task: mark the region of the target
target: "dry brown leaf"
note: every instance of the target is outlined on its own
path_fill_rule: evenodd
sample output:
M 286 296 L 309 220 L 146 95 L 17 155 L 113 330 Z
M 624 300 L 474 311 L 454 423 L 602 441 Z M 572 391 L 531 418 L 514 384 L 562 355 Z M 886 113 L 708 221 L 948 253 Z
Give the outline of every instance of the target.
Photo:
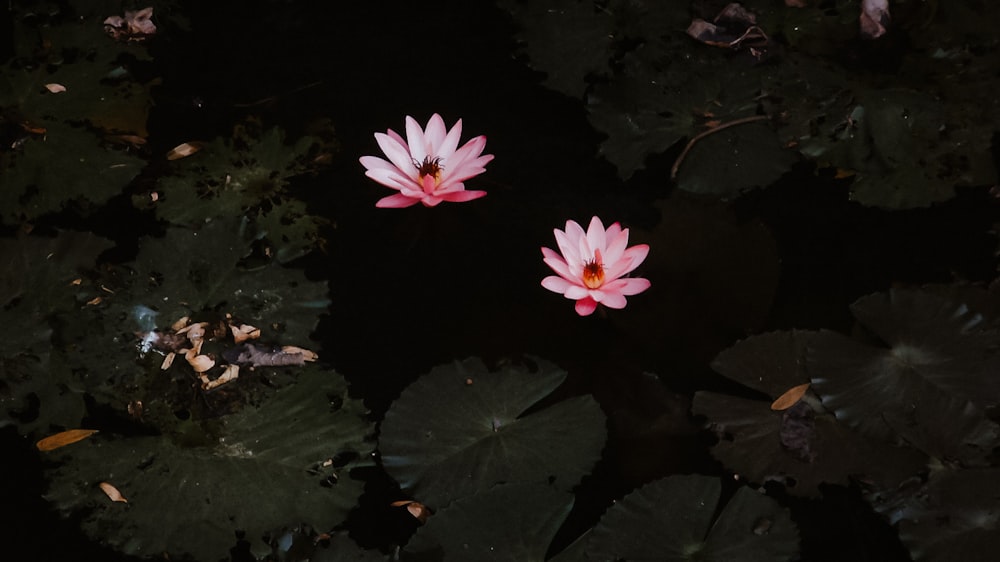
M 178 332 L 186 326 L 187 326 L 190 320 L 188 316 L 184 316 L 176 321 L 171 325 L 171 331 Z
M 429 509 L 421 503 L 410 500 L 402 500 L 390 503 L 392 507 L 400 507 L 405 506 L 409 513 L 422 524 L 426 523 L 427 520 L 431 514 Z
M 238 378 L 239 370 L 239 366 L 231 364 L 226 366 L 222 374 L 214 380 L 209 380 L 206 375 L 201 375 L 202 385 L 203 390 L 210 390 Z
M 793 387 L 784 393 L 773 402 L 770 408 L 775 411 L 782 411 L 791 407 L 797 403 L 807 391 L 810 386 L 810 382 Z
M 187 360 L 196 373 L 202 373 L 208 371 L 215 365 L 215 361 L 207 355 L 194 354 L 194 350 L 190 350 L 186 357 Z
M 169 369 L 173 361 L 176 356 L 176 352 L 169 352 L 164 358 L 163 362 L 161 364 L 161 370 L 165 370 Z
M 41 451 L 50 451 L 76 442 L 86 438 L 98 431 L 91 429 L 73 429 L 54 434 L 44 438 L 36 442 L 36 448 Z
M 238 326 L 229 325 L 235 341 L 238 344 L 249 339 L 258 339 L 261 334 L 260 329 L 246 324 L 242 324 Z
M 191 155 L 201 150 L 202 147 L 200 143 L 192 142 L 187 143 L 183 143 L 170 150 L 166 155 L 167 160 L 177 160 Z
M 99 485 L 100 489 L 108 496 L 108 498 L 115 502 L 120 502 L 127 503 L 127 499 L 122 495 L 118 489 L 111 484 L 107 482 L 101 482 Z
M 295 346 L 283 346 L 282 349 L 283 352 L 289 354 L 300 354 L 304 361 L 310 362 L 314 361 L 318 358 L 318 354 L 312 351 L 302 348 Z
M 67 91 L 66 87 L 60 84 L 56 83 L 50 83 L 45 85 L 45 87 L 49 92 L 54 93 L 61 93 Z

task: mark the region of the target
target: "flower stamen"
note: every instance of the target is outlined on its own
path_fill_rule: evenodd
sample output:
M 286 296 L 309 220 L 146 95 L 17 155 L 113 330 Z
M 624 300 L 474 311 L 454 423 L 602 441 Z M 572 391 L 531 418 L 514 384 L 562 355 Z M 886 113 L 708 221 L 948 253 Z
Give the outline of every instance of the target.
M 594 259 L 585 263 L 582 276 L 584 285 L 589 289 L 596 289 L 604 284 L 605 275 L 602 258 L 600 250 L 596 250 Z
M 441 157 L 437 157 L 425 156 L 423 162 L 419 162 L 415 159 L 413 159 L 413 163 L 416 168 L 421 179 L 427 176 L 432 176 L 435 181 L 439 181 L 441 172 L 444 167 L 441 163 L 442 159 Z

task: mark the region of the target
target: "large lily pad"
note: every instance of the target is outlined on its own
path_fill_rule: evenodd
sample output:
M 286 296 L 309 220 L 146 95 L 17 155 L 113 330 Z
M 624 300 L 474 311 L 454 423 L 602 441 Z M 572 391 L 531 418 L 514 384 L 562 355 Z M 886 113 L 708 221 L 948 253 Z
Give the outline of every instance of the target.
M 270 531 L 307 522 L 316 528 L 329 528 L 342 522 L 362 491 L 361 483 L 349 477 L 346 468 L 329 459 L 367 456 L 372 447 L 365 439 L 373 428 L 363 420 L 364 405 L 348 397 L 346 381 L 338 374 L 315 367 L 305 367 L 297 383 L 278 392 L 259 408 L 249 408 L 222 419 L 213 445 L 190 448 L 167 437 L 116 437 L 103 434 L 54 452 L 61 465 L 50 473 L 52 483 L 48 497 L 62 513 L 80 515 L 83 529 L 91 537 L 133 555 L 191 554 L 198 560 L 214 560 L 225 556 L 235 543 L 237 530 L 243 532 L 258 555 L 270 551 L 260 538 Z M 98 486 L 102 482 L 111 483 L 128 502 L 112 502 Z
M 872 344 L 827 331 L 820 332 L 810 343 L 808 362 L 812 382 L 824 405 L 842 421 L 871 436 L 888 440 L 900 438 L 935 457 L 973 462 L 981 459 L 1000 443 L 1000 426 L 987 418 L 985 409 L 1000 403 L 1000 387 L 995 374 L 1000 366 L 1000 356 L 995 347 L 997 331 L 984 322 L 982 313 L 970 306 L 958 291 L 945 295 L 917 290 L 894 290 L 861 298 L 851 307 L 859 321 L 878 336 L 882 343 Z
M 151 105 L 148 88 L 135 82 L 120 64 L 119 58 L 124 55 L 137 59 L 146 58 L 142 48 L 115 42 L 105 35 L 102 21 L 108 14 L 99 15 L 89 9 L 75 16 L 54 11 L 47 17 L 20 11 L 15 17 L 14 31 L 16 55 L 0 75 L 0 105 L 6 116 L 16 116 L 17 124 L 24 132 L 15 149 L 4 152 L 0 160 L 0 207 L 3 220 L 15 223 L 62 210 L 69 202 L 84 212 L 118 194 L 141 171 L 144 161 L 127 152 L 107 148 L 93 131 L 144 136 L 148 109 Z M 66 87 L 64 92 L 52 93 L 46 87 L 47 83 Z
M 711 453 L 726 466 L 750 481 L 760 483 L 770 480 L 782 482 L 790 493 L 818 497 L 820 483 L 847 485 L 856 478 L 881 488 L 891 488 L 923 468 L 927 458 L 913 449 L 893 446 L 855 432 L 838 421 L 809 391 L 794 406 L 778 411 L 772 409 L 772 403 L 790 389 L 809 382 L 805 364 L 806 346 L 816 334 L 812 332 L 772 332 L 747 338 L 719 354 L 713 362 L 713 368 L 727 377 L 764 394 L 760 399 L 745 398 L 702 391 L 696 393 L 692 408 L 694 413 L 708 417 L 708 426 L 717 433 L 719 439 Z
M 5 320 L 0 327 L 0 386 L 4 387 L 0 424 L 16 422 L 24 434 L 52 426 L 73 427 L 79 423 L 84 411 L 83 397 L 76 391 L 73 372 L 54 365 L 53 356 L 61 351 L 53 340 L 54 326 L 58 325 L 56 318 L 62 314 L 75 314 L 103 292 L 91 280 L 97 256 L 111 246 L 110 242 L 90 234 L 64 232 L 53 238 L 31 236 L 0 240 L 0 304 L 4 309 Z
M 229 312 L 256 326 L 272 326 L 285 344 L 303 345 L 329 304 L 326 283 L 307 280 L 302 272 L 271 262 L 252 267 L 243 262 L 252 252 L 252 238 L 246 233 L 247 223 L 237 217 L 212 221 L 197 229 L 176 227 L 168 229 L 164 238 L 145 238 L 140 245 L 140 253 L 131 265 L 135 273 L 135 284 L 130 293 L 129 308 L 139 303 L 158 310 L 165 326 L 183 316 L 191 316 L 209 310 L 221 313 Z
M 567 373 L 546 362 L 540 362 L 537 370 L 510 365 L 491 373 L 479 359 L 468 359 L 436 368 L 410 385 L 388 411 L 381 427 L 380 448 L 385 469 L 410 494 L 431 508 L 440 508 L 459 498 L 489 489 L 502 482 L 552 482 L 559 490 L 567 490 L 576 485 L 598 459 L 605 440 L 605 417 L 591 396 L 573 397 L 537 411 L 527 411 L 554 390 L 564 379 Z
M 935 3 L 893 11 L 892 28 L 919 30 L 906 36 L 921 46 L 902 54 L 897 69 L 873 71 L 855 62 L 892 59 L 882 42 L 858 41 L 857 1 L 839 0 L 795 8 L 766 0 L 749 0 L 742 5 L 755 15 L 756 27 L 769 37 L 783 37 L 787 50 L 770 43 L 749 49 L 699 43 L 682 32 L 695 17 L 716 21 L 707 4 L 692 6 L 690 2 L 606 2 L 588 15 L 589 2 L 552 2 L 550 17 L 530 18 L 527 9 L 510 9 L 526 30 L 520 35 L 534 67 L 553 73 L 563 69 L 574 78 L 552 86 L 579 96 L 584 67 L 591 72 L 586 99 L 593 126 L 609 136 L 600 149 L 626 179 L 643 166 L 646 159 L 718 125 L 749 116 L 767 116 L 777 131 L 777 141 L 761 125 L 725 131 L 700 150 L 724 143 L 744 147 L 738 152 L 718 147 L 706 152 L 716 157 L 691 159 L 684 167 L 679 187 L 731 197 L 749 186 L 770 184 L 794 161 L 784 146 L 798 151 L 821 166 L 833 166 L 855 178 L 849 196 L 862 204 L 895 209 L 923 207 L 954 197 L 956 186 L 989 186 L 997 180 L 989 147 L 1000 104 L 993 94 L 999 85 L 994 71 L 1000 60 L 977 2 Z M 593 34 L 595 28 L 614 38 L 611 64 L 595 64 L 587 58 L 604 49 L 566 49 L 555 59 L 548 57 L 544 37 L 573 37 Z M 562 17 L 566 6 L 571 4 L 574 17 Z
M 285 134 L 278 128 L 261 131 L 258 123 L 250 122 L 237 127 L 232 139 L 216 139 L 191 156 L 177 161 L 174 174 L 163 178 L 158 182 L 156 202 L 145 196 L 136 198 L 136 203 L 143 207 L 152 206 L 158 217 L 174 225 L 196 228 L 213 219 L 238 216 L 248 216 L 247 232 L 256 239 L 266 239 L 268 247 L 279 262 L 288 262 L 303 255 L 321 244 L 319 230 L 325 223 L 325 219 L 307 214 L 303 203 L 287 196 L 290 179 L 314 168 L 313 158 L 319 155 L 321 139 L 305 136 L 290 144 L 285 143 Z
M 937 467 L 926 482 L 886 492 L 870 497 L 874 507 L 899 528 L 900 538 L 909 549 L 914 560 L 978 562 L 993 560 L 1000 545 L 1000 516 L 997 512 L 997 503 L 1000 496 L 1000 473 L 996 468 L 974 469 L 961 469 Z
M 787 511 L 770 498 L 745 486 L 739 487 L 724 505 L 719 505 L 723 487 L 717 478 L 697 475 L 669 477 L 646 485 L 630 494 L 610 508 L 593 531 L 587 543 L 587 560 L 640 560 L 722 562 L 788 562 L 798 553 L 798 532 Z
M 542 562 L 554 535 L 573 506 L 573 495 L 553 487 L 535 483 L 501 484 L 501 485 L 457 500 L 433 515 L 408 543 L 402 560 L 470 560 L 524 562 Z

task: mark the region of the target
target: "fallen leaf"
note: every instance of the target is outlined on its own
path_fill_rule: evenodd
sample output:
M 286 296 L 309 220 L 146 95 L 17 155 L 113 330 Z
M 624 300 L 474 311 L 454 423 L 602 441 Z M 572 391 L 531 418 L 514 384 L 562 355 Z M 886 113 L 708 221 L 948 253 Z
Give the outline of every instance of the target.
M 260 337 L 261 333 L 260 329 L 250 325 L 242 324 L 238 326 L 229 325 L 236 343 L 241 343 L 249 339 L 257 339 Z
M 50 451 L 76 442 L 86 438 L 99 430 L 90 429 L 73 429 L 54 434 L 44 438 L 36 442 L 36 448 L 41 451 Z
M 773 402 L 770 408 L 775 411 L 780 411 L 788 409 L 799 401 L 808 389 L 811 383 L 805 383 L 794 387 L 793 387 L 784 393 Z
M 185 357 L 195 372 L 202 373 L 208 371 L 215 365 L 215 361 L 207 355 L 199 355 L 194 353 L 192 349 Z
M 202 381 L 202 389 L 207 391 L 238 378 L 239 374 L 239 366 L 231 364 L 226 366 L 222 374 L 214 380 L 209 380 L 206 375 L 202 374 L 200 377 Z
M 61 93 L 67 91 L 66 87 L 60 84 L 56 83 L 50 83 L 45 85 L 45 87 L 49 92 L 54 93 Z
M 98 485 L 104 493 L 108 496 L 108 498 L 115 502 L 120 502 L 127 503 L 127 499 L 119 492 L 120 491 L 108 482 L 102 482 Z
M 176 332 L 180 331 L 182 329 L 187 325 L 190 320 L 188 316 L 184 316 L 171 325 L 171 329 Z
M 408 512 L 422 524 L 426 523 L 427 519 L 431 514 L 429 509 L 421 503 L 410 500 L 402 500 L 390 503 L 392 507 L 400 507 L 405 506 Z
M 318 354 L 312 351 L 302 348 L 295 346 L 283 346 L 281 351 L 287 354 L 297 354 L 301 355 L 304 361 L 310 362 L 314 361 L 318 358 Z
M 201 150 L 201 146 L 200 143 L 193 143 L 183 143 L 170 150 L 166 155 L 167 160 L 175 160 L 189 156 Z
M 169 369 L 176 355 L 176 352 L 169 352 L 164 358 L 163 362 L 161 364 L 161 370 L 165 370 Z

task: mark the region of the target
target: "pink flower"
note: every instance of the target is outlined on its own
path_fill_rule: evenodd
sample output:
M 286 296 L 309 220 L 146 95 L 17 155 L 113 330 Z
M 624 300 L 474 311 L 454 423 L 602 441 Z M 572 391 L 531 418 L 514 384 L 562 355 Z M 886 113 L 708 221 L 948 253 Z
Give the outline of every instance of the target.
M 631 272 L 643 262 L 648 253 L 648 245 L 642 244 L 626 248 L 628 241 L 628 229 L 622 229 L 617 222 L 605 229 L 600 219 L 594 215 L 586 233 L 576 221 L 567 220 L 565 232 L 553 229 L 561 255 L 548 248 L 541 248 L 545 263 L 559 275 L 545 277 L 541 283 L 543 287 L 576 301 L 575 311 L 582 317 L 593 313 L 599 303 L 615 310 L 626 307 L 626 296 L 636 295 L 650 287 L 648 279 L 621 277 Z
M 398 208 L 409 207 L 419 202 L 428 207 L 435 206 L 443 201 L 458 202 L 468 201 L 485 196 L 486 191 L 466 191 L 464 181 L 485 171 L 484 166 L 493 159 L 493 155 L 482 155 L 486 141 L 486 136 L 475 137 L 457 149 L 463 123 L 460 119 L 448 132 L 440 115 L 434 114 L 427 123 L 426 129 L 422 130 L 417 122 L 410 116 L 406 117 L 406 140 L 391 129 L 384 133 L 374 133 L 377 143 L 389 160 L 372 156 L 362 156 L 359 161 L 366 169 L 366 175 L 377 182 L 400 192 L 383 198 L 376 203 L 377 207 Z

